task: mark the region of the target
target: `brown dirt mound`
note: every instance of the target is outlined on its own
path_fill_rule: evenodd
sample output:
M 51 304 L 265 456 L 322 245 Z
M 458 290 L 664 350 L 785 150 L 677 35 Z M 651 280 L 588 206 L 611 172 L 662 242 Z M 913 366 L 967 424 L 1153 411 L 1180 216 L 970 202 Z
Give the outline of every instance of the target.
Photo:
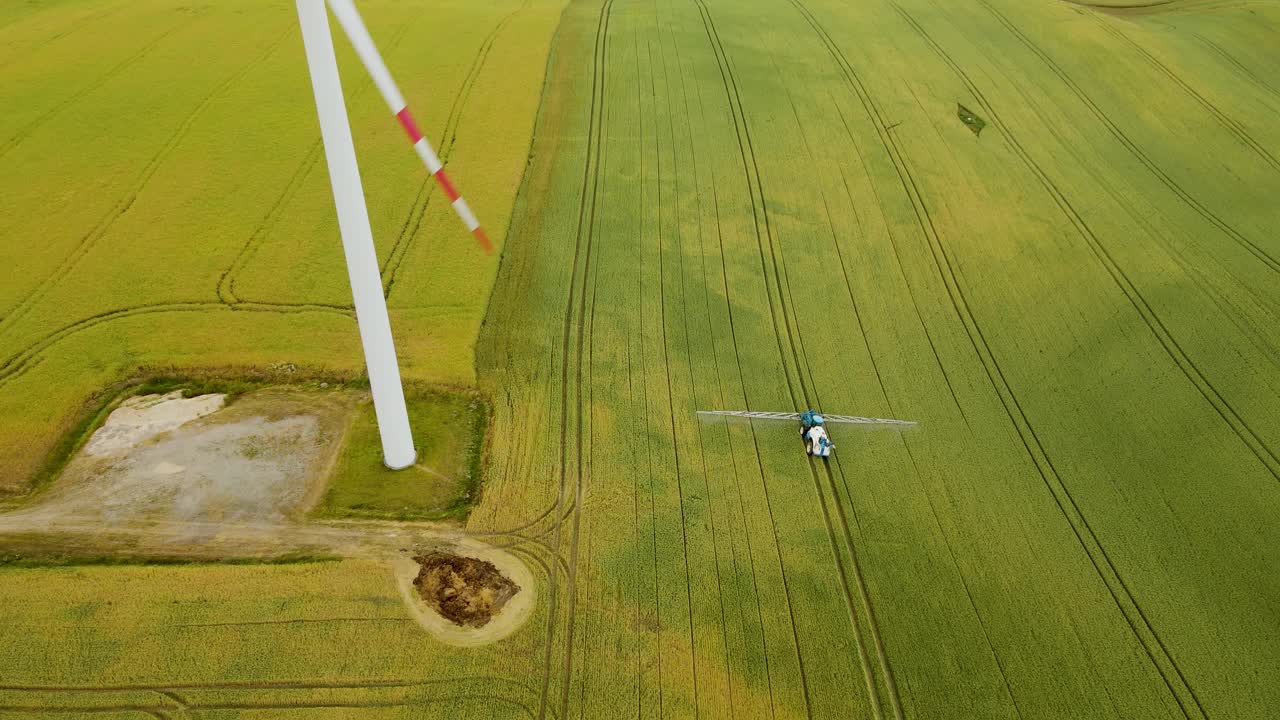
M 487 624 L 520 589 L 518 585 L 503 575 L 494 564 L 483 560 L 436 551 L 414 559 L 422 567 L 413 584 L 423 599 L 445 618 L 458 625 L 479 628 Z

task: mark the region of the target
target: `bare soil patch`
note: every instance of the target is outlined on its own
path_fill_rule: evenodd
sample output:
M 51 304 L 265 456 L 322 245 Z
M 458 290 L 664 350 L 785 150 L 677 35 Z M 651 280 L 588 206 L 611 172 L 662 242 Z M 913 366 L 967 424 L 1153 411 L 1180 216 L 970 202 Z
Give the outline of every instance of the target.
M 422 568 L 413 583 L 421 597 L 442 616 L 457 625 L 478 628 L 485 626 L 521 588 L 503 574 L 494 564 L 485 560 L 438 551 L 434 551 L 414 559 Z
M 98 519 L 104 527 L 160 521 L 195 523 L 261 523 L 300 518 L 314 499 L 331 467 L 336 448 L 359 396 L 354 391 L 302 392 L 268 389 L 245 394 L 224 408 L 221 394 L 183 399 L 179 393 L 128 399 L 109 418 L 39 500 L 15 515 L 37 515 L 54 527 L 63 519 Z

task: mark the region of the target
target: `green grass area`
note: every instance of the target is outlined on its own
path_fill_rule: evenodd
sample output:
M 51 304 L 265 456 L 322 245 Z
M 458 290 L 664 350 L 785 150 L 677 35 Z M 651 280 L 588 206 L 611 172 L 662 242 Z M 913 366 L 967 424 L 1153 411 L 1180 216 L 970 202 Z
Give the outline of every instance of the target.
M 407 392 L 409 418 L 417 451 L 417 461 L 414 466 L 397 471 L 388 470 L 382 463 L 382 452 L 372 403 L 362 403 L 352 424 L 326 493 L 315 513 L 319 517 L 337 518 L 346 517 L 404 520 L 464 519 L 479 495 L 485 437 L 489 412 L 484 398 L 475 392 L 441 389 L 420 389 Z

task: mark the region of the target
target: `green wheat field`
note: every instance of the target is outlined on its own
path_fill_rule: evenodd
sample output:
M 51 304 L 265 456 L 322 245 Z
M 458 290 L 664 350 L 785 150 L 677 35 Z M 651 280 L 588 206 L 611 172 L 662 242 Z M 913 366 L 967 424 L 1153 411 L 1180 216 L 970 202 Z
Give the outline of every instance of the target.
M 502 252 L 483 256 L 451 213 L 342 38 L 337 47 L 403 372 L 412 381 L 480 387 L 493 411 L 480 498 L 460 527 L 514 553 L 536 571 L 538 604 L 526 626 L 493 645 L 464 649 L 435 642 L 409 618 L 386 566 L 366 559 L 278 564 L 0 566 L 0 717 L 183 718 L 1024 718 L 1270 718 L 1280 705 L 1280 6 L 1271 0 L 1185 0 L 1093 6 L 1058 0 L 419 0 L 358 3 L 417 117 Z M 357 374 L 363 364 L 293 3 L 240 0 L 13 0 L 0 6 L 0 490 L 14 508 L 38 485 L 51 454 L 104 388 L 145 367 L 261 367 L 284 362 Z M 695 410 L 802 410 L 916 420 L 908 432 L 832 426 L 837 452 L 828 463 L 807 459 L 792 424 L 700 421 Z

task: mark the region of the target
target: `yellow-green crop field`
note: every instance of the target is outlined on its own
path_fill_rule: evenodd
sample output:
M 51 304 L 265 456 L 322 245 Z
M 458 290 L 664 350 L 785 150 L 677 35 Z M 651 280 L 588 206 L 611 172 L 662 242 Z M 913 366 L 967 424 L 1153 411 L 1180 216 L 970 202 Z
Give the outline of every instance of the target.
M 424 177 L 349 54 L 340 57 L 405 373 L 416 379 L 479 383 L 493 410 L 485 485 L 464 529 L 515 553 L 536 571 L 539 606 L 510 638 L 469 650 L 435 643 L 409 619 L 386 566 L 368 559 L 269 566 L 0 568 L 0 716 L 393 718 L 1270 718 L 1280 706 L 1280 129 L 1280 6 L 1261 0 L 1190 0 L 1108 9 L 1055 1 L 597 0 L 360 4 L 410 99 L 449 155 L 459 185 L 505 249 L 500 264 L 477 253 L 438 200 L 422 210 Z M 63 2 L 0 9 L 0 199 L 5 275 L 0 290 L 0 465 L 9 488 L 22 489 L 90 392 L 141 366 L 300 364 L 358 369 L 360 359 L 291 5 Z M 696 409 L 798 410 L 915 419 L 908 433 L 834 426 L 831 462 L 807 460 L 791 424 L 702 423 Z

